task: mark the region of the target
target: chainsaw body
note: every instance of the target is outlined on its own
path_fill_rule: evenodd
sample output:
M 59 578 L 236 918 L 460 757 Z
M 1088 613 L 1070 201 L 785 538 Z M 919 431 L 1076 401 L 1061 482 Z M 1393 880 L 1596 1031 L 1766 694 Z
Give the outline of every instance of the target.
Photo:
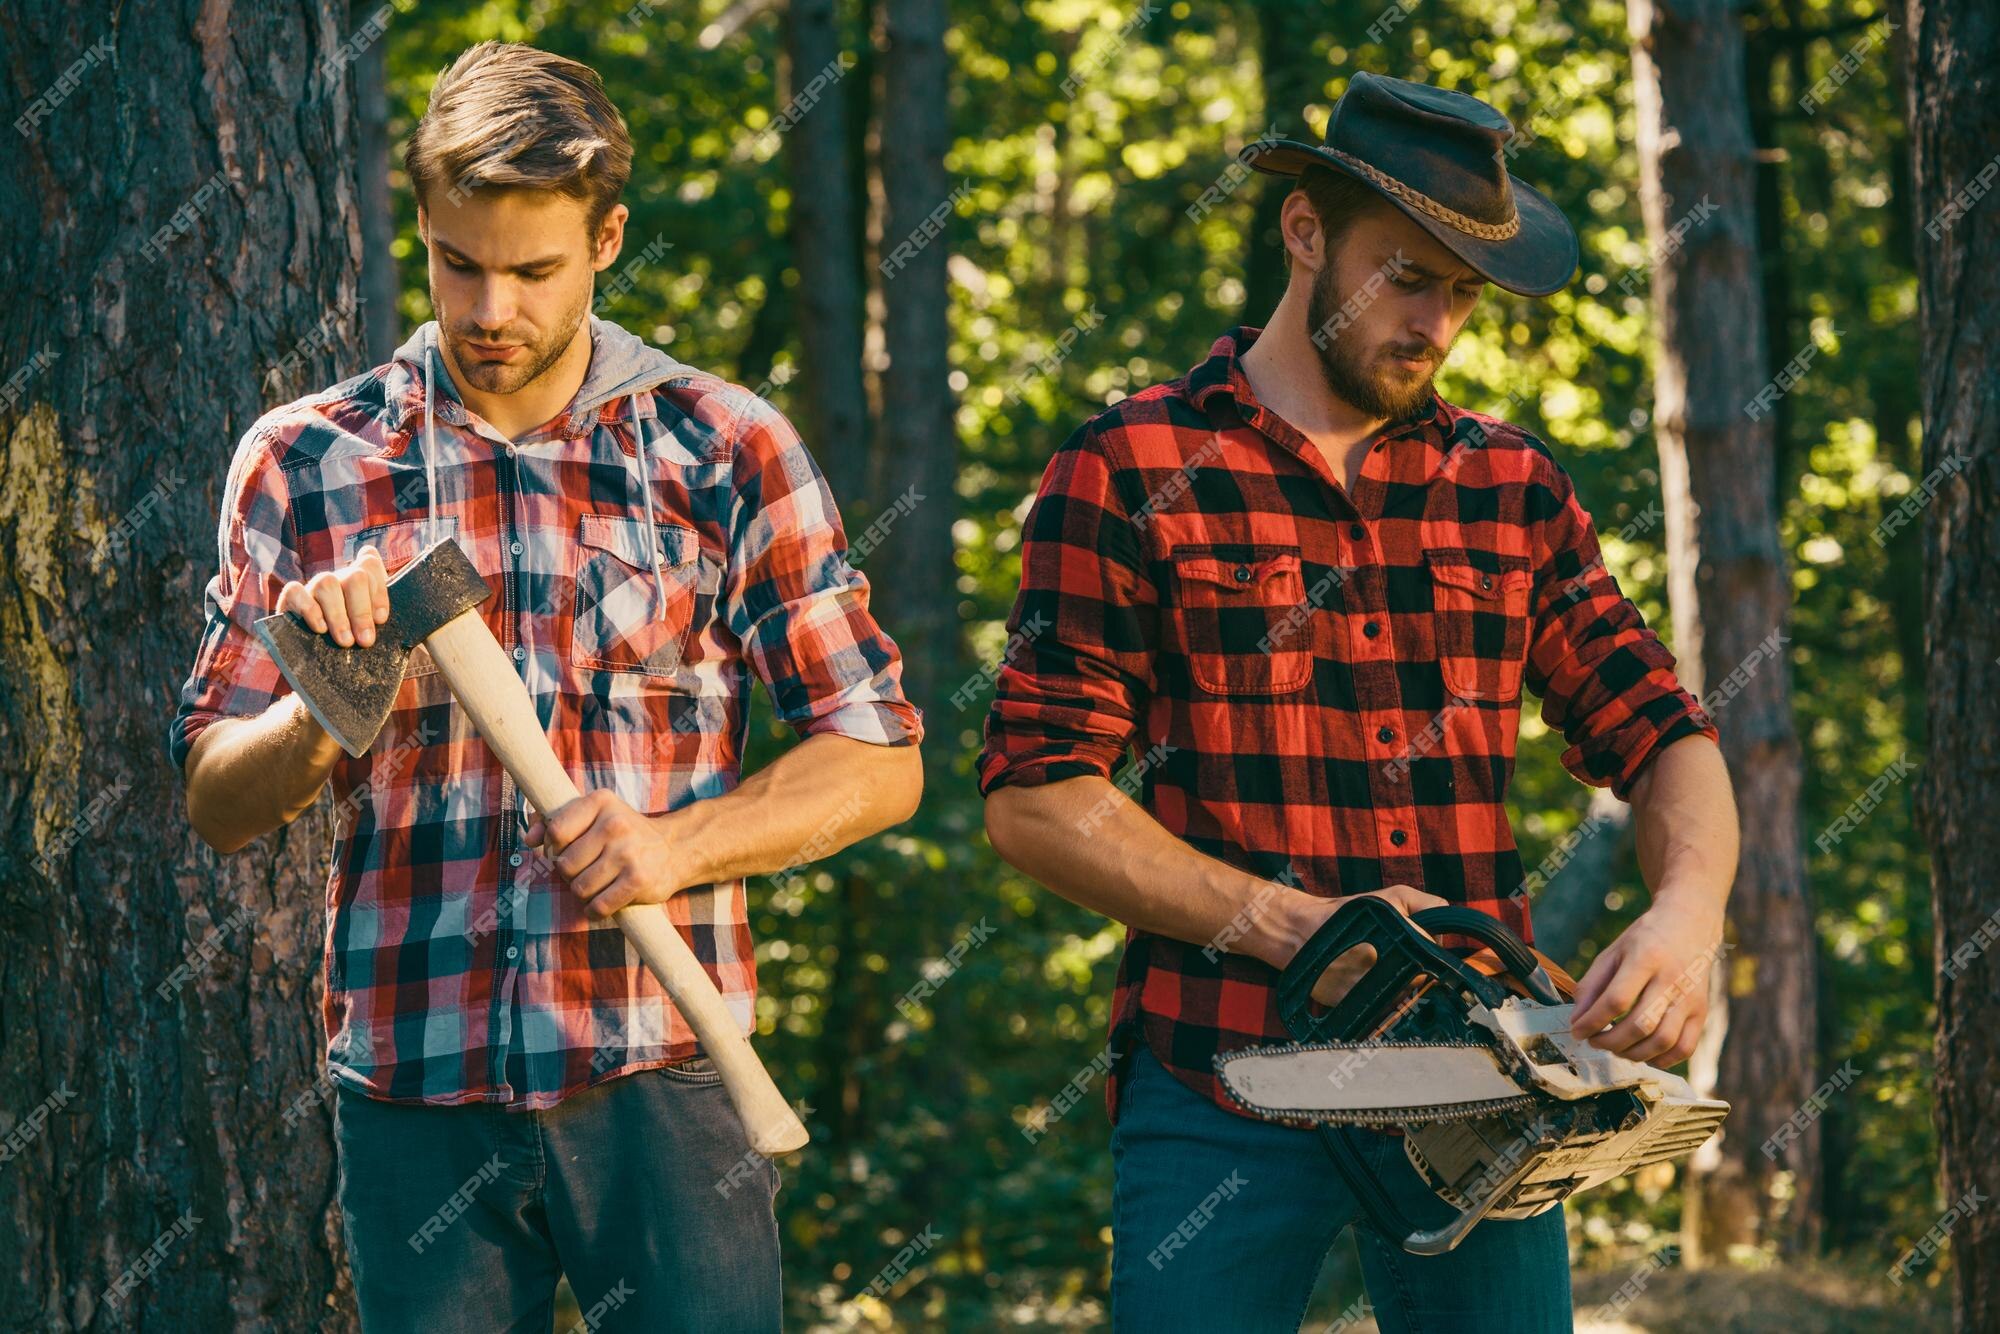
M 1480 1220 L 1534 1217 L 1578 1192 L 1650 1163 L 1681 1157 L 1708 1139 L 1727 1116 L 1728 1103 L 1698 1097 L 1680 1076 L 1600 1050 L 1569 1034 L 1575 987 L 1571 977 L 1486 913 L 1451 906 L 1407 916 L 1380 898 L 1361 897 L 1332 914 L 1280 977 L 1279 1008 L 1294 1043 L 1239 1050 L 1217 1058 L 1217 1070 L 1230 1097 L 1261 1118 L 1320 1128 L 1323 1144 L 1376 1230 L 1415 1254 L 1451 1251 Z M 1398 1127 L 1412 1167 L 1457 1216 L 1442 1228 L 1418 1229 L 1374 1179 L 1339 1126 Z M 1374 947 L 1377 960 L 1332 1008 L 1312 1002 L 1311 990 L 1330 963 L 1362 943 Z M 1471 937 L 1483 946 L 1464 958 L 1425 936 L 1419 929 Z

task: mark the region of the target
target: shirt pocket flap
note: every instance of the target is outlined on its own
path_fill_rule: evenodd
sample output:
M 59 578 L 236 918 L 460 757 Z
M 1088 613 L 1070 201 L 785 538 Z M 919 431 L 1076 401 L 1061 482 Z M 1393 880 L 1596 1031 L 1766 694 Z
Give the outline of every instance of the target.
M 428 549 L 433 526 L 427 519 L 413 518 L 375 525 L 355 532 L 347 537 L 341 564 L 351 564 L 362 546 L 373 544 L 381 555 L 386 571 L 392 575 Z M 456 537 L 459 519 L 454 515 L 439 515 L 434 530 L 439 540 L 450 540 Z
M 1505 601 L 1509 593 L 1517 593 L 1528 588 L 1532 581 L 1532 571 L 1525 568 L 1513 568 L 1491 571 L 1478 568 L 1462 553 L 1427 553 L 1427 562 L 1435 583 L 1462 591 L 1482 601 Z
M 1183 601 L 1188 605 L 1290 607 L 1305 600 L 1301 560 L 1298 551 L 1252 553 L 1238 559 L 1221 556 L 1209 551 L 1175 552 L 1172 559 L 1182 588 Z
M 637 569 L 651 570 L 655 543 L 648 541 L 645 520 L 621 516 L 586 514 L 579 519 L 578 540 L 583 547 L 607 552 Z M 693 531 L 676 525 L 656 524 L 657 544 L 662 564 L 670 569 L 689 563 L 698 557 L 698 545 Z

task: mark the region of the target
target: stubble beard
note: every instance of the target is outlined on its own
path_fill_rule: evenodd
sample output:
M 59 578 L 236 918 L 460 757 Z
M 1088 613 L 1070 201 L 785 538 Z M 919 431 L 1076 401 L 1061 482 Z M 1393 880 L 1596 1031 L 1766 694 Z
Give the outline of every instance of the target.
M 526 343 L 527 356 L 519 363 L 482 361 L 465 344 L 469 341 L 486 341 L 476 327 L 463 324 L 454 325 L 433 290 L 432 307 L 441 313 L 440 323 L 458 371 L 471 386 L 484 394 L 503 395 L 518 392 L 533 384 L 566 353 L 580 329 L 592 298 L 588 287 L 548 334 Z M 495 341 L 516 342 L 516 338 L 503 338 Z

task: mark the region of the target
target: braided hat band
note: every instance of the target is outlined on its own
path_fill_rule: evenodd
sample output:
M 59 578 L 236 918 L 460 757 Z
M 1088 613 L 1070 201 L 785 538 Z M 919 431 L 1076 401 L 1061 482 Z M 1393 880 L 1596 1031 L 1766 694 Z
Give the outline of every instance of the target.
M 1438 221 L 1479 239 L 1497 241 L 1510 239 L 1519 233 L 1520 226 L 1518 211 L 1501 224 L 1485 223 L 1450 208 L 1381 171 L 1365 161 L 1330 145 L 1324 145 L 1320 151 L 1339 160 L 1378 188 Z

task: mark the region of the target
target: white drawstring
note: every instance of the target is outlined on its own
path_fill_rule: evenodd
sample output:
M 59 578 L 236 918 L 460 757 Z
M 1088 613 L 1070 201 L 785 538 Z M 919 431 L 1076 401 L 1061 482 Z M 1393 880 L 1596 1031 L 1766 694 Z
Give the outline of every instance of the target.
M 437 532 L 434 431 L 433 426 L 433 370 L 431 344 L 425 343 L 425 442 L 424 447 L 427 490 L 427 515 L 426 546 L 434 545 L 438 539 Z
M 642 485 L 642 507 L 644 540 L 649 550 L 658 593 L 658 616 L 664 617 L 667 605 L 667 594 L 664 581 L 663 560 L 657 528 L 652 519 L 652 496 L 648 444 L 639 414 L 637 395 L 633 394 L 630 398 L 634 431 L 640 465 Z

